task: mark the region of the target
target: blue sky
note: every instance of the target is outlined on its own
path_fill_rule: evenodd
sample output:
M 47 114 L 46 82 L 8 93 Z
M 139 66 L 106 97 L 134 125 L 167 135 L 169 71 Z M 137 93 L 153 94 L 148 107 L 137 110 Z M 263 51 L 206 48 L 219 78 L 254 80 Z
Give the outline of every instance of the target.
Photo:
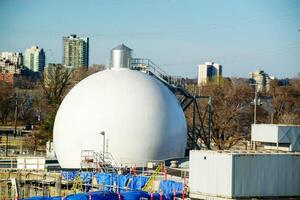
M 300 71 L 300 23 L 300 0 L 225 0 L 109 0 L 64 0 L 0 0 L 0 51 L 18 51 L 23 52 L 26 48 L 35 44 L 45 49 L 48 62 L 61 62 L 62 56 L 62 37 L 73 33 L 90 38 L 90 64 L 105 64 L 109 61 L 109 50 L 120 43 L 124 43 L 134 50 L 134 56 L 149 58 L 170 74 L 188 77 L 197 77 L 197 65 L 206 61 L 214 61 L 223 65 L 223 72 L 225 76 L 248 77 L 249 72 L 261 68 L 271 75 L 281 78 L 286 77 L 295 77 Z

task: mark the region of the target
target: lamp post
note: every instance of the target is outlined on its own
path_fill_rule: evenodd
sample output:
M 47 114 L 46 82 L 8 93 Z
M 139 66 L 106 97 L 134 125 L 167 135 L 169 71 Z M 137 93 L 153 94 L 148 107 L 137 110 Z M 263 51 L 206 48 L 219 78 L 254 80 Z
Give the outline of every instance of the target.
M 256 118 L 257 104 L 257 85 L 255 85 L 255 95 L 254 102 L 255 100 L 254 105 L 254 124 L 256 124 Z
M 249 84 L 253 86 L 254 86 L 255 90 L 254 105 L 254 124 L 256 124 L 256 117 L 257 103 L 257 84 L 256 83 L 254 84 Z M 256 149 L 256 145 L 255 141 L 252 141 L 252 137 L 251 139 L 253 146 L 252 148 L 255 150 Z
M 103 137 L 103 145 L 102 143 L 103 147 L 103 164 L 105 160 L 105 133 L 106 132 L 102 131 L 100 133 Z
M 257 120 L 256 119 L 257 105 L 257 84 L 249 84 L 253 86 L 254 86 L 255 90 L 255 95 L 254 100 L 253 104 L 254 102 L 254 123 L 255 125 Z

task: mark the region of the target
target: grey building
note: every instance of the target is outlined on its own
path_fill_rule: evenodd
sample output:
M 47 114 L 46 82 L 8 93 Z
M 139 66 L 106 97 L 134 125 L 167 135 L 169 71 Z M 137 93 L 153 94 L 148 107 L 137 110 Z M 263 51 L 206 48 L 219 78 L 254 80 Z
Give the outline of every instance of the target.
M 76 35 L 72 34 L 72 35 L 64 37 L 63 38 L 63 57 L 62 64 L 67 67 L 73 68 L 84 67 L 88 67 L 89 63 L 89 38 L 87 37 L 77 37 Z

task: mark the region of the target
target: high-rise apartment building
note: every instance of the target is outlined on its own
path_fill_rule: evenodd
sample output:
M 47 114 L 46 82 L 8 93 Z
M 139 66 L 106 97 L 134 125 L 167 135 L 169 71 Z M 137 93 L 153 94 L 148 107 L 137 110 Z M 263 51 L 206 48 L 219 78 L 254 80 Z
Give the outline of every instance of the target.
M 4 58 L 0 58 L 0 73 L 5 73 L 16 74 L 20 74 L 21 72 L 21 68 L 16 64 L 9 60 Z
M 204 64 L 200 64 L 198 67 L 198 85 L 202 85 L 207 83 L 209 81 L 217 81 L 217 83 L 219 83 L 222 76 L 222 65 L 212 62 L 205 62 Z
M 25 51 L 24 56 L 24 66 L 31 70 L 31 71 L 36 72 L 42 72 L 45 66 L 45 53 L 43 49 L 38 47 L 39 46 L 32 46 L 31 48 L 27 48 Z
M 4 59 L 9 60 L 9 61 L 17 66 L 22 66 L 23 64 L 23 57 L 22 53 L 16 52 L 2 52 L 0 55 L 1 58 Z
M 251 84 L 255 84 L 256 86 L 256 90 L 259 92 L 264 91 L 268 91 L 270 86 L 270 82 L 273 77 L 271 77 L 266 73 L 262 70 L 259 69 L 254 72 L 249 73 L 249 79 Z
M 71 36 L 63 37 L 63 60 L 62 62 L 64 66 L 72 68 L 84 67 L 88 67 L 89 63 L 89 38 L 87 37 L 78 37 L 75 35 L 69 35 Z

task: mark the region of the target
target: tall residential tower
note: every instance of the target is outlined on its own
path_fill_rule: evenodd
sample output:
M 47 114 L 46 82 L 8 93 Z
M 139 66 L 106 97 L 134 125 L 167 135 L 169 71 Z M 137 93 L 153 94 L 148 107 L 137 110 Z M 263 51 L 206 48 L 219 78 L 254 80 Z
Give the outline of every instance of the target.
M 218 84 L 222 75 L 222 65 L 212 62 L 205 62 L 204 64 L 200 64 L 198 67 L 198 85 L 205 84 L 210 80 L 217 81 Z
M 27 48 L 25 51 L 24 56 L 24 66 L 31 70 L 35 72 L 42 72 L 45 66 L 45 53 L 43 49 L 38 47 L 39 46 L 32 46 L 31 48 Z
M 0 57 L 4 59 L 8 60 L 14 64 L 18 66 L 22 66 L 23 64 L 23 57 L 22 53 L 16 52 L 2 52 L 1 54 L 0 52 Z
M 72 68 L 84 67 L 88 67 L 89 63 L 89 38 L 87 37 L 78 37 L 74 34 L 66 37 L 63 37 L 63 61 L 62 61 L 64 66 Z
M 255 84 L 256 86 L 257 91 L 260 92 L 264 91 L 268 91 L 270 87 L 270 83 L 271 79 L 275 79 L 274 78 L 270 76 L 262 70 L 259 69 L 254 72 L 250 72 L 249 75 L 249 80 L 251 84 Z

